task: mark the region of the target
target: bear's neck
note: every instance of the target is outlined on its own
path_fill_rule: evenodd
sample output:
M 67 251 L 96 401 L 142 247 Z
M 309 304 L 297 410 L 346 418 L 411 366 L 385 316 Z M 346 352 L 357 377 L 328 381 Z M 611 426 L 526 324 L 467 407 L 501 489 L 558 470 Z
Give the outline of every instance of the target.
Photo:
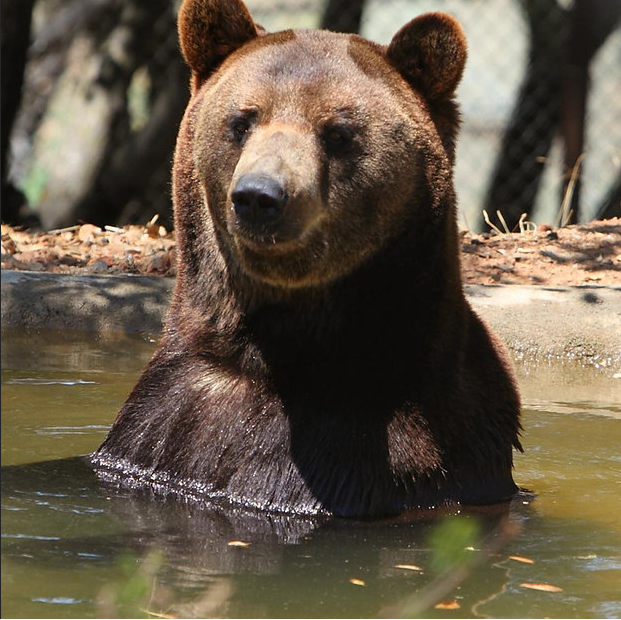
M 221 253 L 202 263 L 209 266 L 201 278 L 202 287 L 180 286 L 167 323 L 176 328 L 171 340 L 202 355 L 230 361 L 232 355 L 238 359 L 239 367 L 295 367 L 317 364 L 329 367 L 360 362 L 370 369 L 369 359 L 380 365 L 407 357 L 410 365 L 430 367 L 445 364 L 446 352 L 460 350 L 455 341 L 463 337 L 465 305 L 458 268 L 455 269 L 456 235 L 435 230 L 435 234 L 405 236 L 394 240 L 386 251 L 347 276 L 324 286 L 310 289 L 277 289 L 258 284 L 234 266 Z M 184 297 L 198 288 L 199 297 Z M 226 351 L 219 350 L 223 342 L 227 342 Z M 231 342 L 237 343 L 237 352 L 231 349 Z

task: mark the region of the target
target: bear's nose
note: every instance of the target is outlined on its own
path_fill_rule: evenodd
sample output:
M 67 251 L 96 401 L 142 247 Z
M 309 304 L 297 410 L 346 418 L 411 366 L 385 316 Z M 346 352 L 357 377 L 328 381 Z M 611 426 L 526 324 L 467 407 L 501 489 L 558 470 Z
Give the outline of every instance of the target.
M 287 199 L 286 191 L 279 181 L 269 176 L 253 174 L 247 174 L 240 177 L 231 195 L 233 208 L 238 218 L 246 224 L 252 226 L 269 224 L 278 219 L 283 212 Z

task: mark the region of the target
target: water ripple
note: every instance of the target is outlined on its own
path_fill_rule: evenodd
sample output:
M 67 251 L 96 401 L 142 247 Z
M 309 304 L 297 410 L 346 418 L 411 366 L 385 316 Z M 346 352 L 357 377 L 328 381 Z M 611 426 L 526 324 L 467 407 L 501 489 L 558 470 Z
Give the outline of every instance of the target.
M 82 385 L 98 385 L 98 382 L 94 381 L 88 381 L 80 379 L 55 379 L 33 378 L 18 378 L 14 379 L 8 379 L 5 383 L 9 385 L 36 385 L 40 386 L 59 385 L 69 386 Z

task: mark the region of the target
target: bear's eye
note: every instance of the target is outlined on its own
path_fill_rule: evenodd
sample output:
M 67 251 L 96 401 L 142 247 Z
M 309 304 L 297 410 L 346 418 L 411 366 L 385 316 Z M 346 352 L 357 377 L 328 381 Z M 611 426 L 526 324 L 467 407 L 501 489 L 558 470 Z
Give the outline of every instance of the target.
M 239 114 L 230 118 L 228 122 L 228 133 L 230 138 L 237 144 L 243 144 L 254 123 L 255 114 Z
M 348 151 L 352 144 L 353 140 L 353 132 L 351 128 L 339 125 L 325 127 L 322 133 L 322 139 L 327 155 L 337 156 L 341 155 Z

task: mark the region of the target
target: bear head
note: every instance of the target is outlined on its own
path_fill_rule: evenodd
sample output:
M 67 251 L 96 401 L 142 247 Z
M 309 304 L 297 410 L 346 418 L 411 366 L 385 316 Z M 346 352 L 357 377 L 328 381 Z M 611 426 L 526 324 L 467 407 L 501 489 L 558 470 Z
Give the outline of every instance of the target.
M 196 240 L 214 236 L 230 272 L 248 278 L 253 285 L 286 289 L 321 286 L 353 271 L 405 230 L 422 229 L 427 220 L 455 219 L 451 172 L 458 115 L 453 96 L 462 74 L 466 56 L 465 36 L 457 22 L 448 15 L 435 13 L 416 18 L 401 29 L 386 48 L 357 36 L 323 31 L 287 31 L 268 35 L 254 20 L 239 0 L 185 0 L 178 15 L 181 51 L 192 70 L 192 97 L 178 143 L 174 193 L 177 198 L 177 223 L 181 258 L 180 271 L 192 265 L 196 274 L 186 274 L 190 280 L 204 270 L 205 251 Z

